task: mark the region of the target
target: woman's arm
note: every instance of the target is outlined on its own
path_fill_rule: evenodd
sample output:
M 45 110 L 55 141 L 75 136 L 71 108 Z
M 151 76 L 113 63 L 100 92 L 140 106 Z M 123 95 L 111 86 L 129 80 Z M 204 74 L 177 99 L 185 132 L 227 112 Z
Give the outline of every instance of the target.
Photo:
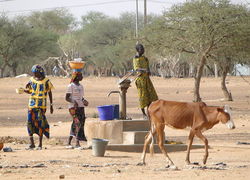
M 30 90 L 24 89 L 24 92 L 28 94 L 31 94 Z
M 28 82 L 25 87 L 24 92 L 28 94 L 31 94 L 31 86 L 30 82 Z
M 84 106 L 88 106 L 89 102 L 85 99 L 82 97 L 82 99 Z
M 73 103 L 75 107 L 78 107 L 78 105 L 76 101 L 72 100 L 71 95 L 71 93 L 66 93 L 65 100 L 70 103 Z
M 147 66 L 147 67 L 146 71 L 149 76 L 151 75 L 149 64 L 149 61 L 147 57 L 145 57 L 146 62 Z
M 71 95 L 70 93 L 66 93 L 65 100 L 68 102 L 73 103 L 75 102 L 72 102 Z
M 50 103 L 50 113 L 53 114 L 53 98 L 52 91 L 50 91 L 48 92 Z

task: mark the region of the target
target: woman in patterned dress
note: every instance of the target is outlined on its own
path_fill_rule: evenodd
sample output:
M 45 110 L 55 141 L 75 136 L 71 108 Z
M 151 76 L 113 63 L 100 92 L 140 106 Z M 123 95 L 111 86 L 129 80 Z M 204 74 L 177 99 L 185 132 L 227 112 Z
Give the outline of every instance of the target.
M 46 111 L 47 103 L 47 95 L 49 95 L 50 105 L 50 112 L 52 115 L 53 111 L 53 105 L 52 92 L 53 86 L 49 79 L 45 77 L 45 73 L 43 68 L 39 65 L 34 65 L 31 70 L 33 74 L 26 86 L 26 88 L 23 92 L 30 94 L 29 102 L 28 107 L 28 119 L 27 126 L 28 132 L 30 139 L 30 146 L 26 149 L 31 149 L 35 148 L 35 144 L 34 142 L 33 135 L 34 133 L 38 135 L 39 137 L 39 144 L 37 149 L 40 150 L 42 149 L 42 143 L 43 135 L 45 135 L 48 139 L 49 137 L 49 125 L 45 115 Z
M 73 73 L 72 74 L 71 82 L 68 86 L 65 99 L 68 103 L 69 101 L 69 112 L 72 117 L 73 121 L 72 122 L 68 144 L 67 148 L 74 148 L 71 146 L 71 142 L 74 136 L 75 138 L 76 136 L 76 148 L 80 148 L 80 144 L 79 141 L 87 141 L 86 136 L 85 138 L 84 126 L 86 117 L 85 116 L 85 111 L 84 107 L 88 105 L 88 101 L 83 98 L 84 92 L 83 86 L 79 82 L 83 79 L 82 75 L 81 70 L 75 69 Z
M 139 100 L 141 110 L 143 114 L 143 118 L 147 120 L 147 116 L 144 108 L 146 107 L 148 108 L 150 104 L 154 101 L 158 99 L 158 97 L 153 85 L 151 81 L 149 76 L 150 76 L 149 62 L 147 58 L 143 55 L 144 53 L 144 48 L 142 44 L 138 44 L 137 43 L 136 48 L 137 53 L 133 60 L 133 63 L 134 71 L 136 71 L 139 75 L 136 80 L 135 83 L 138 90 Z

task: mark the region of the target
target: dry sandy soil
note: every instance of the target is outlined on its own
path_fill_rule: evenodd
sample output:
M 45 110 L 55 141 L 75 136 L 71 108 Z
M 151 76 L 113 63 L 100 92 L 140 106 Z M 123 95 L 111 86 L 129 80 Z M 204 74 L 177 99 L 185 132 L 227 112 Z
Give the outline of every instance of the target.
M 200 91 L 203 101 L 210 105 L 217 105 L 219 106 L 227 104 L 231 106 L 236 127 L 234 130 L 228 130 L 223 124 L 218 124 L 212 129 L 204 133 L 208 139 L 210 145 L 208 162 L 205 167 L 201 164 L 204 151 L 203 149 L 191 150 L 191 161 L 200 163 L 201 165 L 188 166 L 185 165 L 185 158 L 186 152 L 176 152 L 168 153 L 177 166 L 179 170 L 172 170 L 165 168 L 166 163 L 162 154 L 156 154 L 152 157 L 148 156 L 146 160 L 147 166 L 135 166 L 140 160 L 140 153 L 130 153 L 124 152 L 106 151 L 105 157 L 96 157 L 92 156 L 91 149 L 80 150 L 76 149 L 65 149 L 66 139 L 68 135 L 71 120 L 67 110 L 67 105 L 64 99 L 66 87 L 69 82 L 68 78 L 58 78 L 50 77 L 56 89 L 53 91 L 54 99 L 54 104 L 55 111 L 52 115 L 47 112 L 47 117 L 50 123 L 51 129 L 51 139 L 44 141 L 44 146 L 43 150 L 37 150 L 29 151 L 24 149 L 28 145 L 26 127 L 25 128 L 26 120 L 28 95 L 24 94 L 20 95 L 15 93 L 15 88 L 24 87 L 29 78 L 6 78 L 0 79 L 0 141 L 4 141 L 5 145 L 12 148 L 14 152 L 6 152 L 0 151 L 0 179 L 57 179 L 61 178 L 70 179 L 181 179 L 191 180 L 196 179 L 250 179 L 250 144 L 250 77 L 227 77 L 227 85 L 233 96 L 234 102 L 229 102 L 223 101 L 223 95 L 220 89 L 220 79 L 212 78 L 203 78 Z M 97 106 L 108 104 L 118 104 L 118 99 L 117 94 L 113 94 L 108 99 L 107 94 L 112 90 L 117 90 L 117 78 L 105 78 L 89 77 L 83 79 L 82 83 L 85 88 L 85 98 L 89 100 L 90 104 L 88 108 L 86 108 L 87 120 L 93 119 L 97 113 Z M 193 96 L 192 89 L 194 83 L 193 79 L 163 79 L 154 77 L 152 80 L 158 93 L 159 98 L 163 99 L 181 101 L 192 101 Z M 134 83 L 128 90 L 127 97 L 127 107 L 128 117 L 135 119 L 141 119 L 140 112 L 138 108 L 137 93 Z M 174 130 L 166 128 L 166 137 L 180 140 L 186 142 L 185 140 L 188 134 L 188 130 Z M 195 140 L 195 144 L 202 144 L 199 140 Z

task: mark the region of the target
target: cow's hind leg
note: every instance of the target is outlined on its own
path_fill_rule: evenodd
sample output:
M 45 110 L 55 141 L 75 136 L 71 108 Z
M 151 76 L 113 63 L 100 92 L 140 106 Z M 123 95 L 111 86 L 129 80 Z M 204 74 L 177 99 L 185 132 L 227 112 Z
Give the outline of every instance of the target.
M 208 141 L 206 137 L 200 132 L 202 131 L 196 131 L 196 133 L 195 133 L 197 137 L 201 139 L 204 143 L 205 147 L 205 154 L 203 160 L 203 164 L 207 164 L 206 163 L 208 156 Z
M 165 125 L 161 125 L 163 124 L 159 125 L 156 128 L 157 138 L 159 147 L 161 151 L 165 156 L 167 159 L 168 163 L 170 163 L 170 167 L 172 167 L 176 168 L 173 162 L 168 155 L 167 151 L 164 146 L 164 131 Z
M 151 129 L 150 133 L 149 131 L 148 133 L 145 137 L 144 146 L 143 145 L 143 150 L 141 158 L 141 162 L 140 162 L 136 165 L 141 166 L 146 164 L 145 161 L 145 160 L 147 148 L 151 140 L 154 140 L 151 138 L 153 138 L 155 134 L 155 130 Z

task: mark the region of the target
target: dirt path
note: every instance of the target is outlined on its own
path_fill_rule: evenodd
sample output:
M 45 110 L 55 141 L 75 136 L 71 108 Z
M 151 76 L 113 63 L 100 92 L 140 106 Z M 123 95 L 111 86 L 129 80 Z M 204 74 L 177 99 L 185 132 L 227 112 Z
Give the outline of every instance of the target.
M 23 87 L 29 78 L 8 78 L 0 79 L 0 138 L 6 142 L 4 147 L 8 146 L 12 148 L 14 152 L 6 152 L 0 151 L 0 179 L 63 179 L 122 179 L 129 180 L 134 179 L 138 180 L 153 179 L 157 180 L 162 179 L 183 179 L 187 180 L 214 179 L 227 179 L 248 180 L 250 176 L 250 140 L 250 86 L 240 78 L 234 77 L 228 77 L 227 81 L 227 85 L 232 93 L 234 100 L 233 102 L 225 102 L 220 100 L 223 98 L 220 88 L 220 79 L 208 78 L 203 78 L 201 84 L 201 95 L 204 101 L 209 105 L 222 105 L 229 104 L 232 108 L 236 129 L 232 130 L 228 130 L 224 125 L 218 124 L 212 129 L 203 134 L 208 138 L 210 147 L 208 162 L 206 166 L 185 166 L 185 160 L 186 152 L 171 152 L 170 156 L 177 166 L 178 170 L 173 170 L 165 168 L 166 164 L 165 159 L 162 154 L 156 154 L 152 157 L 147 155 L 147 166 L 135 166 L 140 160 L 141 153 L 131 153 L 110 151 L 106 151 L 105 157 L 93 157 L 91 149 L 80 150 L 76 149 L 65 149 L 66 139 L 67 139 L 71 120 L 67 110 L 67 105 L 64 99 L 66 87 L 69 81 L 68 79 L 60 78 L 50 78 L 55 86 L 54 95 L 55 113 L 51 115 L 47 112 L 47 117 L 50 123 L 51 129 L 51 140 L 44 140 L 44 149 L 39 151 L 38 150 L 30 151 L 25 150 L 27 143 L 26 121 L 27 105 L 28 96 L 15 94 L 15 88 L 22 86 Z M 107 93 L 112 90 L 117 90 L 116 84 L 117 78 L 102 78 L 91 77 L 83 79 L 85 94 L 91 105 L 86 110 L 89 121 L 97 114 L 96 106 L 101 105 L 118 103 L 118 97 L 114 95 L 107 99 Z M 160 98 L 164 99 L 182 101 L 192 101 L 192 93 L 193 79 L 170 79 L 152 78 L 154 84 Z M 133 83 L 127 94 L 128 116 L 134 119 L 141 118 L 140 110 L 138 108 L 137 92 Z M 186 142 L 188 130 L 174 130 L 166 127 L 166 139 Z M 204 149 L 196 149 L 191 151 L 191 161 L 201 163 L 204 153 Z M 194 139 L 196 144 L 202 144 L 198 139 Z M 245 78 L 250 82 L 250 77 Z M 81 144 L 85 147 L 87 144 Z

